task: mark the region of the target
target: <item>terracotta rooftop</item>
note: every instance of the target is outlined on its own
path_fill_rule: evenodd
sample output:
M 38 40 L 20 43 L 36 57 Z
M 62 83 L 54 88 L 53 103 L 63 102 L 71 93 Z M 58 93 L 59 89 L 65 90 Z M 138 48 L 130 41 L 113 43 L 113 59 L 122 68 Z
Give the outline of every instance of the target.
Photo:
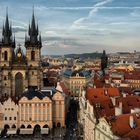
M 124 114 L 132 112 L 131 111 L 131 109 L 138 108 L 140 108 L 140 97 L 135 95 L 128 95 L 125 97 L 121 97 L 116 100 L 117 105 L 119 105 L 119 102 L 122 102 L 122 106 L 123 106 L 122 110 Z
M 104 98 L 107 97 L 113 97 L 120 96 L 120 92 L 119 92 L 118 88 L 112 88 L 114 87 L 110 88 L 91 88 L 87 87 L 86 92 L 86 98 L 89 100 L 93 99 L 91 98 L 95 96 Z
M 123 137 L 128 137 L 132 139 L 130 140 L 140 140 L 140 127 L 137 128 L 132 130 Z
M 140 113 L 135 113 L 131 114 L 125 114 L 117 116 L 116 117 L 115 119 L 110 122 L 111 124 L 111 128 L 114 134 L 121 137 L 128 137 L 128 134 L 130 134 L 135 130 L 140 127 Z M 130 127 L 129 120 L 130 116 L 133 116 L 134 120 L 134 127 L 132 128 Z
M 62 87 L 64 93 L 68 95 L 69 95 L 69 89 L 65 86 L 64 82 L 60 82 L 60 86 Z
M 110 97 L 116 97 L 120 96 L 119 90 L 116 88 L 90 88 L 88 87 L 86 91 L 86 98 L 90 103 L 90 104 L 94 106 L 94 108 L 98 119 L 99 118 L 104 116 L 108 116 L 107 117 L 115 115 L 115 110 L 111 100 Z
M 124 74 L 125 78 L 125 79 L 129 79 L 140 80 L 140 71 L 134 71 L 132 72 L 125 72 L 125 76 Z

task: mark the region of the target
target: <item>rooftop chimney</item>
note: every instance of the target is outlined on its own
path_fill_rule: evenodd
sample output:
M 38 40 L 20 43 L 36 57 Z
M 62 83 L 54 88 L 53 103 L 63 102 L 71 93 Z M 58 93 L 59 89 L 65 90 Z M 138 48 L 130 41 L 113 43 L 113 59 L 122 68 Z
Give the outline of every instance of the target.
M 134 117 L 131 115 L 129 118 L 129 124 L 131 128 L 134 128 Z
M 119 107 L 115 107 L 115 116 L 121 115 L 122 113 L 122 102 L 119 102 Z
M 104 91 L 104 95 L 107 96 L 108 94 L 108 90 L 106 88 Z

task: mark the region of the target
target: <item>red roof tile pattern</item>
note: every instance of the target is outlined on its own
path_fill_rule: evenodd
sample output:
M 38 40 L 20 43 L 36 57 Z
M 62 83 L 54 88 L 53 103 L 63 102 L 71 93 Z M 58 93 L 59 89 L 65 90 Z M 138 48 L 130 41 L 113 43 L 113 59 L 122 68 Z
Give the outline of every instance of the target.
M 131 72 L 125 72 L 124 76 L 126 80 L 127 79 L 140 80 L 140 71 L 133 71 Z
M 65 85 L 64 82 L 61 81 L 60 84 L 61 88 L 62 86 L 63 92 L 67 95 L 69 95 L 70 91 Z
M 128 137 L 128 134 L 129 136 L 132 132 L 134 133 L 133 131 L 137 129 L 138 128 L 140 128 L 140 113 L 135 113 L 131 114 L 123 114 L 118 116 L 117 115 L 115 119 L 110 122 L 111 124 L 111 129 L 115 135 L 122 137 Z M 130 116 L 133 116 L 134 120 L 134 126 L 135 127 L 131 128 L 129 122 Z
M 89 104 L 93 105 L 97 116 L 95 117 L 99 118 L 104 116 L 105 117 L 114 116 L 115 114 L 115 109 L 110 98 L 111 97 L 116 97 L 120 96 L 119 90 L 116 88 L 89 88 L 89 86 L 86 90 L 86 99 L 91 103 Z
M 125 115 L 126 114 L 131 112 L 131 109 L 138 108 L 140 108 L 140 97 L 135 95 L 127 95 L 126 97 L 122 97 L 117 99 L 116 102 L 118 106 L 120 101 L 121 103 L 122 101 L 122 107 L 123 105 L 122 109 L 122 111 Z

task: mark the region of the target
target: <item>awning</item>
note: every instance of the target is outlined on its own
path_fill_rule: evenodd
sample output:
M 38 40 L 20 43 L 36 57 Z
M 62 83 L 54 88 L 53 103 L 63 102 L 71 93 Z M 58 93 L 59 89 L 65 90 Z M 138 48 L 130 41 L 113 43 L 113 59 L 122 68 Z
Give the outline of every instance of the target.
M 20 134 L 33 134 L 33 129 L 31 128 L 22 128 L 24 129 L 20 129 Z
M 17 130 L 15 129 L 8 129 L 7 134 L 10 135 L 16 134 Z
M 41 128 L 41 134 L 49 134 L 49 128 Z

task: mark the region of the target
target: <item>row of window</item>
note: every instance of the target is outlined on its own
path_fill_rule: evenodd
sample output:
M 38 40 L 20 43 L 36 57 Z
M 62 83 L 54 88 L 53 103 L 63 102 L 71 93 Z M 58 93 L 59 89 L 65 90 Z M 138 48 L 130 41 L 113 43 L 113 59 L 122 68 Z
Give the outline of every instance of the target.
M 86 82 L 82 81 L 71 81 L 71 84 L 84 84 Z
M 13 117 L 5 117 L 5 120 L 16 120 L 16 117 L 11 118 Z
M 15 109 L 13 108 L 5 108 L 5 112 L 7 110 L 11 111 L 9 110 L 13 111 Z
M 42 104 L 44 106 L 42 107 L 49 106 L 50 106 L 51 103 L 38 103 L 33 105 L 36 107 L 38 107 L 36 106 L 41 107 Z M 53 104 L 60 105 L 64 104 L 63 103 L 63 101 L 56 101 L 54 102 L 53 103 Z M 34 104 L 29 103 L 31 104 L 21 104 L 21 107 L 28 107 L 29 106 L 30 107 Z M 37 106 L 37 104 L 38 104 L 38 105 Z
M 8 59 L 8 52 L 6 51 L 5 50 L 3 54 L 2 52 L 2 59 L 3 57 L 6 62 Z M 34 61 L 35 59 L 35 51 L 31 51 L 31 60 Z
M 10 73 L 8 73 L 8 76 L 4 76 L 3 79 L 4 80 L 10 80 L 11 76 L 10 77 Z M 34 71 L 32 71 L 32 75 L 34 75 Z

